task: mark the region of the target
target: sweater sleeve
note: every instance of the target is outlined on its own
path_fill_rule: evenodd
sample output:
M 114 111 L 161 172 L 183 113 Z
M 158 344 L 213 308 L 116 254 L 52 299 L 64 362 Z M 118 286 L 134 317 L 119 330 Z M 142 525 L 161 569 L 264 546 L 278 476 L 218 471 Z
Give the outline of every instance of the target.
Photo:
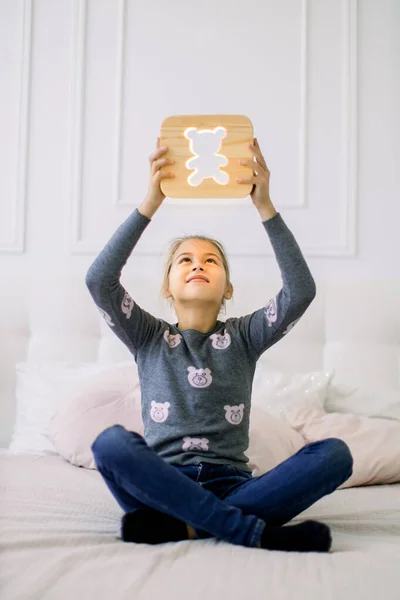
M 122 223 L 89 267 L 86 275 L 85 282 L 97 308 L 107 324 L 128 348 L 136 358 L 137 350 L 156 334 L 162 328 L 162 321 L 141 308 L 131 297 L 120 282 L 121 271 L 145 229 L 151 220 L 135 209 L 131 215 Z
M 279 292 L 262 307 L 250 314 L 238 318 L 236 325 L 248 348 L 259 356 L 266 350 L 277 342 L 292 329 L 304 313 L 316 295 L 316 287 L 315 282 L 299 247 L 292 233 L 279 212 L 273 217 L 262 223 L 269 237 L 280 269 L 283 285 Z

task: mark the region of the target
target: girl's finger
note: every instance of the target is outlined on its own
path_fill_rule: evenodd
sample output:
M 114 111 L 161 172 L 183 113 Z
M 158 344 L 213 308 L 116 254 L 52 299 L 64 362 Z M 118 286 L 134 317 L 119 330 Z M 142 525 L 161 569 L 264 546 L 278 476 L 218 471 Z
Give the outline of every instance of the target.
M 269 181 L 268 177 L 260 176 L 256 176 L 252 175 L 254 176 L 244 178 L 240 178 L 236 179 L 236 182 L 241 183 L 252 183 L 256 185 L 262 185 L 263 183 L 264 182 Z
M 247 178 L 242 178 L 236 179 L 236 182 L 241 183 L 251 183 L 255 184 L 260 182 L 259 181 L 258 178 L 254 177 L 249 177 Z
M 166 172 L 158 171 L 155 175 L 156 178 L 160 180 L 160 179 L 167 178 L 174 178 L 175 176 L 175 174 L 171 172 Z
M 172 159 L 161 159 L 154 161 L 152 164 L 152 173 L 155 174 L 157 170 L 158 170 L 162 169 L 160 168 L 168 164 L 173 164 L 175 161 Z
M 168 149 L 167 146 L 164 150 L 164 148 L 158 148 L 155 152 L 150 155 L 149 160 L 150 164 L 164 154 Z
M 258 141 L 255 137 L 254 142 L 252 150 L 256 156 L 258 161 L 264 168 L 264 169 L 268 171 L 268 167 L 267 166 L 264 158 L 262 154 L 259 146 Z
M 247 159 L 242 159 L 241 158 L 240 163 L 247 166 L 251 168 L 255 171 L 259 172 L 262 174 L 267 175 L 267 174 L 263 166 L 258 162 L 256 163 L 252 160 Z

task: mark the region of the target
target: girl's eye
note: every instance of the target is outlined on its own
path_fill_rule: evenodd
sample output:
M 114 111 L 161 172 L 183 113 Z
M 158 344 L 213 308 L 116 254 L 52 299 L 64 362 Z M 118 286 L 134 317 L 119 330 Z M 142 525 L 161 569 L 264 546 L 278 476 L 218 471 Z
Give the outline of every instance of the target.
M 190 260 L 190 258 L 189 257 L 185 257 L 181 259 L 180 263 L 186 260 Z M 208 258 L 207 261 L 210 260 L 216 263 L 216 260 L 212 258 Z

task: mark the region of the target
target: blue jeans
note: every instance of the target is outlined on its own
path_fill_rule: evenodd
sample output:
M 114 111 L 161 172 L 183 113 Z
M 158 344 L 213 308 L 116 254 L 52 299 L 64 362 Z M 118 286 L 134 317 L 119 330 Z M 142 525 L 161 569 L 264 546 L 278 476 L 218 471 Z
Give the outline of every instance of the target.
M 192 526 L 198 538 L 215 537 L 230 543 L 250 547 L 258 547 L 265 526 L 285 524 L 325 495 L 332 493 L 352 475 L 353 458 L 347 444 L 338 438 L 329 438 L 307 444 L 295 454 L 263 475 L 256 476 L 227 464 L 217 465 L 204 461 L 197 465 L 181 466 L 169 464 L 152 449 L 141 435 L 118 424 L 106 429 L 99 434 L 91 446 L 97 468 L 115 499 L 126 513 L 141 508 L 148 507 L 170 515 Z

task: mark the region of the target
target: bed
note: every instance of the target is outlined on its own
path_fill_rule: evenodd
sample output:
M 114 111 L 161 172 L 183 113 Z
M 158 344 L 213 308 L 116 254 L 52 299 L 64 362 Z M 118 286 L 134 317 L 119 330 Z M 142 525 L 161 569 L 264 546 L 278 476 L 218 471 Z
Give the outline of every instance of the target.
M 119 531 L 122 512 L 96 469 L 76 465 L 37 436 L 28 437 L 27 419 L 35 420 L 35 403 L 42 401 L 32 378 L 18 379 L 16 365 L 23 363 L 27 374 L 32 365 L 46 368 L 71 362 L 105 365 L 131 360 L 124 347 L 104 325 L 82 283 L 82 273 L 76 274 L 35 281 L 28 303 L 14 302 L 9 285 L 2 301 L 8 317 L 3 321 L 2 404 L 2 436 L 5 441 L 0 452 L 0 596 L 6 600 L 26 599 L 107 598 L 149 600 L 161 595 L 166 599 L 266 598 L 276 600 L 331 599 L 400 600 L 400 452 L 392 457 L 394 466 L 398 460 L 398 479 L 390 483 L 368 483 L 335 490 L 292 520 L 292 525 L 311 517 L 331 526 L 333 545 L 328 554 L 267 551 L 236 546 L 213 539 L 181 541 L 155 546 L 122 542 Z M 267 394 L 268 373 L 285 373 L 283 384 L 293 380 L 293 373 L 334 372 L 329 394 L 324 389 L 324 406 L 327 414 L 358 415 L 374 423 L 400 424 L 400 320 L 398 314 L 400 287 L 399 280 L 366 278 L 355 280 L 317 281 L 317 297 L 291 334 L 264 354 L 258 372 L 253 401 L 278 417 L 282 412 L 282 397 L 278 403 L 277 394 Z M 243 282 L 237 282 L 238 295 L 229 317 L 255 310 L 280 289 L 280 278 L 272 278 L 265 285 L 246 283 L 246 293 L 239 294 Z M 154 283 L 127 276 L 122 282 L 143 307 L 167 320 L 172 318 L 165 307 L 155 303 Z M 50 407 L 45 413 L 49 419 L 60 399 L 48 386 Z M 13 324 L 21 333 L 21 322 L 29 325 L 17 343 Z M 265 442 L 273 450 L 273 437 Z M 353 393 L 340 394 L 345 388 Z M 299 428 L 304 437 L 308 430 Z

